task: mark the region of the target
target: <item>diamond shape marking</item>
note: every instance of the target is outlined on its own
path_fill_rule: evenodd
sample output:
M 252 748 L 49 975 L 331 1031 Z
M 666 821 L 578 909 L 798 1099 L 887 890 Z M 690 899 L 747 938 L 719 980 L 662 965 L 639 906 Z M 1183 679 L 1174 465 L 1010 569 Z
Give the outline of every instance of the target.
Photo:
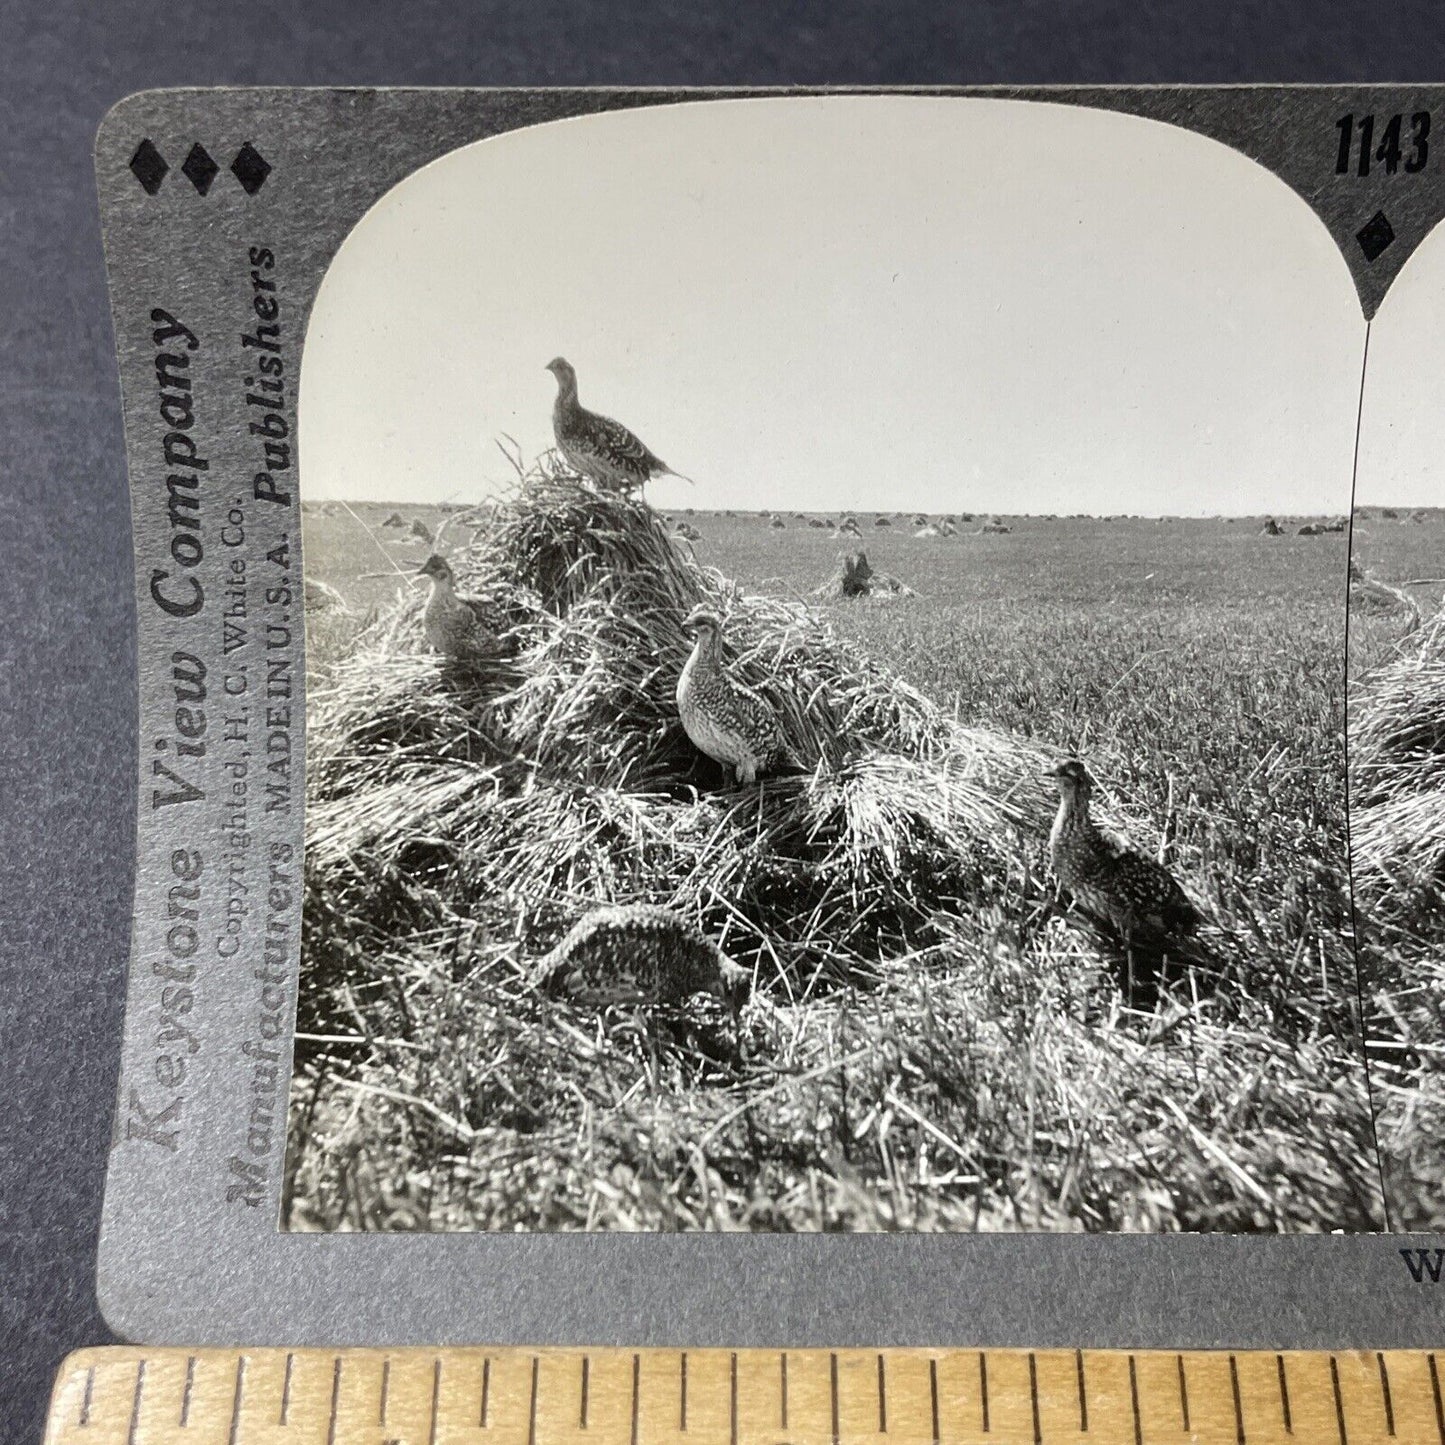
M 272 167 L 248 141 L 241 147 L 230 168 L 245 192 L 249 195 L 253 195 L 260 189 L 271 171 Z
M 1377 211 L 1356 234 L 1356 239 L 1367 261 L 1373 262 L 1391 245 L 1395 238 L 1395 233 L 1383 211 Z
M 170 167 L 151 140 L 147 138 L 140 143 L 130 161 L 129 167 L 145 191 L 152 196 L 156 195 Z
M 205 196 L 208 192 L 220 168 L 198 141 L 191 148 L 181 168 L 200 195 Z

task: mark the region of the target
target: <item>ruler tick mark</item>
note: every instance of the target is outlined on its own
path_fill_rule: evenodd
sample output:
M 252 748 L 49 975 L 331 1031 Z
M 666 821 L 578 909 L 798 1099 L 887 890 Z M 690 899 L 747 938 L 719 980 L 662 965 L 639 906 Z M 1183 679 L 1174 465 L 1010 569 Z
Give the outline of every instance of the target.
M 1242 1406 L 1236 1356 L 1231 1354 L 1228 1360 L 1237 1445 L 1246 1445 L 1246 1437 L 1242 1414 Z
M 885 1361 L 883 1354 L 879 1353 L 877 1357 L 877 1376 L 879 1427 L 879 1433 L 887 1433 L 888 1427 L 887 1423 Z
M 1432 1388 L 1433 1400 L 1437 1430 L 1441 1445 L 1445 1445 L 1445 1408 L 1442 1408 L 1442 1399 L 1441 1388 L 1438 1374 L 1435 1353 L 1430 1353 L 1427 1358 Z
M 186 1370 L 180 1414 L 178 1423 L 181 1428 L 188 1426 L 193 1389 L 196 1361 L 195 1356 L 188 1356 Z
M 1036 1356 L 1033 1351 L 1028 1354 L 1030 1395 L 1033 1436 L 1033 1445 L 1041 1445 L 1042 1439 L 1040 1421 L 1038 1391 Z
M 1133 1423 L 1133 1433 L 1135 1445 L 1143 1445 L 1142 1426 L 1140 1410 L 1135 1356 L 1131 1353 L 1128 1357 L 1128 1361 L 1131 1407 Z
M 84 1392 L 81 1403 L 78 1423 L 80 1427 L 88 1427 L 90 1422 L 90 1414 L 93 1394 L 95 1375 L 95 1367 L 91 1366 L 87 1371 Z
M 490 1377 L 490 1357 L 484 1357 L 482 1372 L 481 1391 L 479 1417 L 479 1428 L 488 1428 L 489 1389 Z
M 1185 1368 L 1182 1354 L 1176 1354 L 1177 1376 L 1181 1410 L 1182 1427 L 1187 1433 L 1191 1430 L 1188 1392 Z
M 1088 1412 L 1084 1357 L 1081 1349 L 1075 1349 L 1076 1385 L 1079 1407 L 1080 1433 L 1089 1433 Z
M 730 1357 L 729 1411 L 729 1435 L 730 1445 L 737 1445 L 738 1437 L 738 1373 L 736 1352 L 731 1352 Z
M 1337 1360 L 1333 1353 L 1330 1357 L 1331 1377 L 1337 1424 L 1340 1445 L 1348 1445 L 1348 1440 L 1344 1415 Z
M 786 1431 L 788 1427 L 788 1355 L 784 1351 L 780 1356 L 781 1408 L 781 1428 Z
M 1292 1413 L 1284 1358 L 1282 1354 L 1276 1354 L 1278 1381 L 1283 1422 L 1287 1433 L 1293 1434 Z
M 338 1355 L 334 1361 L 327 1439 L 327 1445 L 335 1445 L 339 1406 L 339 1398 L 342 1368 L 342 1358 Z
M 990 1421 L 987 1358 L 981 1351 L 979 1357 L 980 1391 L 982 1428 L 985 1433 L 990 1433 Z
M 387 1422 L 389 1399 L 389 1387 L 391 1362 L 389 1357 L 383 1361 L 380 1387 L 379 1406 L 379 1424 L 384 1426 Z
M 1385 1357 L 1382 1352 L 1377 1352 L 1376 1357 L 1379 1371 L 1381 1391 L 1388 1434 L 1393 1438 L 1396 1434 L 1396 1430 L 1391 1389 Z
M 438 1420 L 441 1388 L 442 1368 L 442 1360 L 439 1355 L 434 1361 L 428 1439 L 428 1445 L 436 1445 L 438 1429 Z
M 930 1397 L 932 1436 L 933 1445 L 940 1445 L 939 1395 L 938 1391 L 937 1360 L 930 1357 L 929 1364 Z
M 830 1352 L 830 1413 L 832 1445 L 839 1445 L 840 1426 L 839 1418 L 838 1361 L 836 1352 Z
M 682 1433 L 687 1431 L 687 1385 L 688 1355 L 684 1350 L 680 1357 L 679 1388 L 679 1428 Z
M 127 1436 L 128 1445 L 135 1445 L 147 1366 L 145 1359 L 141 1359 L 138 1364 L 135 1389 Z
M 538 1390 L 539 1368 L 539 1357 L 533 1355 L 531 1361 L 530 1392 L 527 1437 L 528 1445 L 535 1445 L 536 1427 L 536 1413 Z
M 290 1406 L 293 1373 L 295 1359 L 294 1354 L 288 1352 L 286 1357 L 278 1425 L 287 1426 Z
M 637 1445 L 639 1430 L 639 1395 L 640 1373 L 640 1356 L 635 1353 L 632 1357 L 632 1370 L 630 1420 L 630 1445 Z
M 228 1435 L 228 1445 L 236 1445 L 238 1436 L 246 1370 L 248 1362 L 247 1356 L 243 1354 L 238 1358 L 230 1424 Z
M 589 1381 L 590 1369 L 590 1360 L 588 1355 L 584 1354 L 581 1363 L 580 1399 L 579 1416 L 579 1428 L 583 1430 L 588 1428 Z

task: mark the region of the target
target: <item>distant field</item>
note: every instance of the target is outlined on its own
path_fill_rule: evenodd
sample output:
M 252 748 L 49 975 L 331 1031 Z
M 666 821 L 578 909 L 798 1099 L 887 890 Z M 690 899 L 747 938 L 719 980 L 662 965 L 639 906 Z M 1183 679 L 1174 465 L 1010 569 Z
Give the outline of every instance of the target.
M 1262 537 L 1259 520 L 1007 518 L 1008 535 L 977 535 L 966 522 L 956 537 L 912 538 L 912 516 L 875 528 L 871 513 L 859 513 L 862 540 L 837 539 L 794 518 L 778 531 L 757 515 L 684 515 L 701 533 L 694 555 L 749 590 L 792 596 L 806 595 L 829 575 L 842 551 L 862 547 L 874 568 L 896 574 L 919 594 L 885 603 L 831 604 L 833 621 L 915 685 L 969 720 L 986 721 L 1053 741 L 1104 744 L 1115 738 L 1129 788 L 1163 789 L 1167 772 L 1225 765 L 1220 747 L 1237 751 L 1243 739 L 1218 728 L 1221 717 L 1244 717 L 1247 737 L 1272 713 L 1288 714 L 1301 768 L 1340 768 L 1335 744 L 1343 723 L 1343 589 L 1347 557 L 1343 535 Z M 448 515 L 437 507 L 356 504 L 353 515 L 335 505 L 330 515 L 307 509 L 304 536 L 306 574 L 335 586 L 359 612 L 391 602 L 429 552 L 428 542 L 381 523 L 392 514 L 435 531 Z M 470 533 L 455 522 L 443 543 L 458 548 Z M 1228 783 L 1228 773 L 1200 779 L 1211 791 Z M 1247 749 L 1236 761 L 1248 773 L 1259 759 Z
M 1422 520 L 1414 520 L 1412 512 L 1401 510 L 1399 517 L 1386 517 L 1379 508 L 1364 508 L 1364 518 L 1356 520 L 1353 530 L 1353 558 L 1359 567 L 1394 587 L 1416 579 L 1437 579 L 1445 577 L 1445 508 L 1426 512 Z M 1400 618 L 1359 610 L 1352 619 L 1351 646 L 1351 674 L 1356 675 L 1389 655 L 1392 641 L 1400 634 Z M 1445 595 L 1445 588 L 1438 584 L 1409 589 L 1427 615 L 1437 609 Z

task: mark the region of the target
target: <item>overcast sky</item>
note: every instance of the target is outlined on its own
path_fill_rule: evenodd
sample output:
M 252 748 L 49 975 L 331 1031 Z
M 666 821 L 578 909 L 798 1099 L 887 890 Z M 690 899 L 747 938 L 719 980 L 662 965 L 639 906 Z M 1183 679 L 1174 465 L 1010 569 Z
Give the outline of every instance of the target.
M 1391 287 L 1372 324 L 1361 433 L 1361 449 L 1357 498 L 1361 505 L 1445 506 L 1445 404 L 1440 393 L 1445 376 L 1445 231 L 1437 227 L 1411 257 Z
M 510 476 L 492 440 L 509 432 L 530 456 L 551 445 L 552 357 L 562 353 L 577 367 L 582 402 L 623 421 L 697 486 L 665 481 L 648 489 L 659 506 L 1177 513 L 1341 513 L 1347 508 L 1364 324 L 1345 265 L 1324 228 L 1285 185 L 1226 147 L 1156 123 L 1062 106 L 1000 101 L 844 97 L 717 102 L 645 109 L 537 127 L 455 151 L 394 188 L 357 226 L 326 275 L 308 331 L 300 389 L 303 494 L 394 501 L 478 498 Z M 1445 266 L 1433 266 L 1426 307 L 1409 324 L 1445 336 Z M 1390 296 L 1371 344 L 1386 389 L 1404 327 L 1386 336 Z M 1436 370 L 1396 394 L 1396 413 L 1433 396 Z M 1445 407 L 1429 413 L 1432 467 L 1445 439 Z M 1400 467 L 1375 448 L 1376 472 Z M 1405 477 L 1380 488 L 1407 497 Z

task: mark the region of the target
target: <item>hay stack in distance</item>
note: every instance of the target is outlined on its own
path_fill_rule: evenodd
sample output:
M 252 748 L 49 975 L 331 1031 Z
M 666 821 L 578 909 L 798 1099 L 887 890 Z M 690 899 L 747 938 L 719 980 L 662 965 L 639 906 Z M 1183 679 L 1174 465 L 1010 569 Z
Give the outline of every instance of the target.
M 813 596 L 821 601 L 871 597 L 914 596 L 914 590 L 892 575 L 876 571 L 870 564 L 865 552 L 858 550 L 841 555 L 833 572 L 826 581 L 814 590 Z

